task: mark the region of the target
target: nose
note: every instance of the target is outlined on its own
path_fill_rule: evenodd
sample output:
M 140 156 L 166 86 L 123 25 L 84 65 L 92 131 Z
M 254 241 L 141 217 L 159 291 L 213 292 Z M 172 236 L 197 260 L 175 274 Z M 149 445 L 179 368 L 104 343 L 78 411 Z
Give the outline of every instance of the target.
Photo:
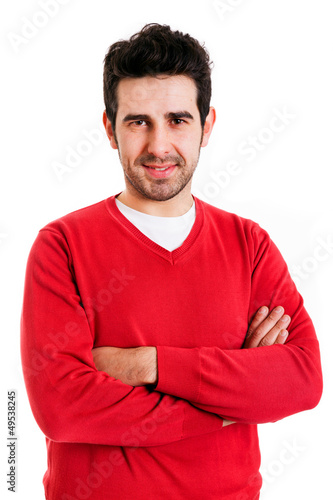
M 172 151 L 172 147 L 170 137 L 168 131 L 165 127 L 157 125 L 149 132 L 148 141 L 148 153 L 149 153 L 159 158 L 163 158 Z

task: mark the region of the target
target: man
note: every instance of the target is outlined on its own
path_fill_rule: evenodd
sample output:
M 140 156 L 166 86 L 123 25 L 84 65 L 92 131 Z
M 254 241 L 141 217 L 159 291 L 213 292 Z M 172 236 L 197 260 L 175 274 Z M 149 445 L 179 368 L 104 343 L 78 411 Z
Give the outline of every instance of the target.
M 22 320 L 22 358 L 27 388 L 34 416 L 47 438 L 48 469 L 43 479 L 47 500 L 90 499 L 201 499 L 258 500 L 261 484 L 257 424 L 275 421 L 317 405 L 323 388 L 318 342 L 314 328 L 278 249 L 258 224 L 214 207 L 191 195 L 191 184 L 201 148 L 207 145 L 217 115 L 210 105 L 211 89 L 209 54 L 194 38 L 154 23 L 144 27 L 140 33 L 111 46 L 105 59 L 104 78 L 105 111 L 103 121 L 111 146 L 118 151 L 125 178 L 124 191 L 90 207 L 84 208 L 50 223 L 40 231 L 29 256 Z

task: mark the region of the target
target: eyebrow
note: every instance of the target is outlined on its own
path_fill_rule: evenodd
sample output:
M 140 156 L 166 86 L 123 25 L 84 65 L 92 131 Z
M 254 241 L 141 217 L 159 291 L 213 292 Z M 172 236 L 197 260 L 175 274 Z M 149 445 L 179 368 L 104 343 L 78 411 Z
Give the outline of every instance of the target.
M 190 112 L 186 111 L 181 111 L 177 112 L 170 112 L 165 114 L 164 117 L 166 119 L 181 119 L 185 118 L 190 120 L 194 120 L 194 118 Z M 150 120 L 151 118 L 149 115 L 145 114 L 128 114 L 123 118 L 122 122 L 125 123 L 131 121 Z

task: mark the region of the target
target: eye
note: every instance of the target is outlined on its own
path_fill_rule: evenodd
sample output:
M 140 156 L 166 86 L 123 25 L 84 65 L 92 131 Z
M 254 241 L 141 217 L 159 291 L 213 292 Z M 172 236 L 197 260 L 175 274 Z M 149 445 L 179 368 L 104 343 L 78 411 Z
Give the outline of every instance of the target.
M 142 120 L 136 120 L 138 121 L 131 122 L 131 125 L 139 126 L 137 127 L 143 126 L 143 124 L 146 124 L 146 121 Z
M 172 121 L 175 125 L 179 125 L 183 123 L 185 123 L 185 121 L 181 119 L 173 119 Z

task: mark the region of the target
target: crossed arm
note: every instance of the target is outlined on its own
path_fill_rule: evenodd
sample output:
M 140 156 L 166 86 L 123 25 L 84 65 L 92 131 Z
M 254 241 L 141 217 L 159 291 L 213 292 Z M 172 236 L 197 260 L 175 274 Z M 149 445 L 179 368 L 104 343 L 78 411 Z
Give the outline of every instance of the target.
M 93 359 L 97 370 L 102 371 L 126 384 L 134 387 L 148 385 L 157 385 L 158 379 L 157 348 L 152 346 L 143 346 L 135 348 L 127 348 L 107 347 L 92 348 Z M 284 344 L 288 336 L 288 332 L 286 329 L 290 323 L 291 319 L 287 314 L 285 316 L 283 307 L 276 307 L 270 312 L 268 308 L 264 306 L 259 309 L 253 319 L 249 327 L 243 348 L 251 348 L 265 346 L 269 346 L 275 344 Z
M 55 441 L 110 445 L 131 446 L 131 438 L 138 426 L 151 422 L 159 423 L 155 432 L 140 441 L 139 446 L 154 446 L 177 441 L 221 429 L 227 420 L 248 424 L 271 422 L 314 407 L 320 399 L 322 386 L 319 346 L 312 323 L 295 288 L 280 255 L 267 236 L 253 234 L 255 251 L 250 252 L 252 267 L 249 318 L 253 317 L 242 349 L 224 349 L 217 347 L 182 348 L 169 346 L 144 347 L 122 349 L 111 347 L 93 348 L 93 339 L 86 315 L 77 313 L 81 308 L 81 301 L 71 267 L 71 257 L 67 241 L 59 231 L 52 228 L 41 231 L 33 246 L 28 260 L 22 316 L 21 345 L 23 369 L 32 410 L 40 427 L 48 438 Z M 282 321 L 284 313 L 275 308 L 280 303 L 289 309 L 286 325 Z M 255 310 L 262 304 L 270 306 L 261 314 Z M 282 334 L 287 327 L 289 334 L 286 338 Z
M 28 260 L 21 325 L 21 346 L 23 370 L 30 402 L 37 423 L 48 438 L 57 442 L 84 443 L 117 446 L 157 446 L 220 430 L 229 422 L 253 424 L 275 421 L 297 412 L 312 408 L 318 403 L 322 390 L 322 381 L 318 343 L 312 323 L 294 286 L 279 253 L 266 236 L 254 234 L 249 250 L 252 272 L 248 316 L 252 320 L 242 349 L 225 349 L 214 347 L 183 348 L 168 346 L 146 346 L 133 349 L 122 349 L 111 347 L 93 348 L 94 340 L 87 316 L 78 313 L 82 308 L 82 300 L 73 274 L 72 257 L 67 240 L 59 229 L 52 228 L 41 231 L 33 246 Z M 145 425 L 153 425 L 156 431 L 139 438 L 136 433 Z M 289 317 L 282 323 L 284 313 L 275 308 L 279 303 L 288 308 Z M 262 314 L 255 311 L 264 303 L 267 307 Z M 287 327 L 290 335 L 281 335 Z

